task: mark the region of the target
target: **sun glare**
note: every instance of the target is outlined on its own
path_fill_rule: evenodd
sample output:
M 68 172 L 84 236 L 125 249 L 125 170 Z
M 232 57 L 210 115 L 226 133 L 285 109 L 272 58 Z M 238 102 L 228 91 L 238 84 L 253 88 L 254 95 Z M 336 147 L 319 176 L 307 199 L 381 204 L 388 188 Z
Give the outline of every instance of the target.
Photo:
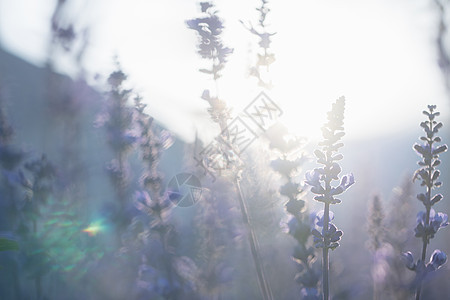
M 100 233 L 105 231 L 106 228 L 102 220 L 99 220 L 92 222 L 88 227 L 82 230 L 82 232 L 84 232 L 88 234 L 88 235 L 92 237 L 95 236 Z

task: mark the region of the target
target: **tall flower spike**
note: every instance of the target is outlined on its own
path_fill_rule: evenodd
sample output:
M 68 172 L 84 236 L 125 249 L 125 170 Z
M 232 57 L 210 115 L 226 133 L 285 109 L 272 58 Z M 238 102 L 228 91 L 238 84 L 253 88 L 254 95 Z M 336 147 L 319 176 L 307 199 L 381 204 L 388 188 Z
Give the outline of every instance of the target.
M 217 12 L 218 12 L 210 2 L 201 2 L 201 12 L 206 15 L 204 17 L 188 20 L 186 23 L 189 28 L 198 32 L 200 42 L 198 46 L 198 53 L 201 57 L 212 61 L 212 65 L 211 69 L 200 69 L 201 72 L 212 75 L 213 79 L 216 80 L 221 77 L 220 72 L 224 67 L 228 57 L 233 51 L 233 49 L 224 46 L 220 36 L 222 34 L 223 24 L 222 20 L 218 17 Z
M 178 299 L 181 294 L 190 293 L 193 285 L 192 278 L 188 278 L 187 273 L 195 274 L 196 265 L 189 257 L 175 255 L 174 250 L 178 241 L 178 233 L 177 229 L 170 219 L 173 207 L 172 202 L 177 195 L 163 188 L 163 175 L 158 169 L 163 152 L 174 143 L 170 133 L 161 129 L 153 122 L 153 118 L 145 112 L 146 106 L 139 95 L 134 98 L 135 120 L 137 125 L 138 143 L 143 170 L 140 180 L 140 188 L 134 193 L 134 206 L 140 213 L 133 218 L 126 233 L 122 239 L 123 245 L 121 252 L 129 251 L 131 245 L 141 258 L 137 280 L 138 292 L 148 298 L 169 299 Z
M 324 165 L 311 171 L 306 174 L 306 179 L 305 183 L 311 186 L 311 192 L 315 194 L 314 200 L 324 203 L 323 220 L 319 217 L 320 221 L 315 225 L 322 228 L 321 232 L 315 228 L 312 232 L 316 246 L 323 249 L 323 263 L 322 267 L 323 279 L 323 300 L 329 300 L 329 294 L 328 276 L 329 266 L 329 249 L 334 249 L 338 247 L 340 238 L 343 233 L 334 224 L 330 223 L 330 204 L 336 204 L 342 201 L 334 197 L 341 194 L 354 184 L 354 179 L 353 174 L 344 175 L 340 179 L 341 167 L 337 162 L 343 158 L 342 154 L 337 153 L 339 149 L 344 145 L 340 140 L 345 135 L 343 125 L 345 102 L 345 98 L 341 97 L 332 105 L 332 109 L 328 114 L 328 121 L 322 128 L 323 141 L 319 143 L 320 149 L 316 149 L 314 153 L 317 159 L 317 163 Z M 340 181 L 340 185 L 332 186 L 332 181 Z
M 110 74 L 108 78 L 108 84 L 110 89 L 107 94 L 104 111 L 97 117 L 96 126 L 105 128 L 109 145 L 113 151 L 114 159 L 109 162 L 107 166 L 107 170 L 109 174 L 116 191 L 116 196 L 121 212 L 126 209 L 130 196 L 128 192 L 129 176 L 130 170 L 128 160 L 129 151 L 133 148 L 137 141 L 137 137 L 134 131 L 134 111 L 129 98 L 133 91 L 124 88 L 124 83 L 128 77 L 122 70 L 117 62 L 117 69 Z
M 219 124 L 221 132 L 220 139 L 213 143 L 204 156 L 200 159 L 196 159 L 205 171 L 212 175 L 217 171 L 220 175 L 223 170 L 229 174 L 233 174 L 238 196 L 239 204 L 245 226 L 249 233 L 249 240 L 251 253 L 256 269 L 261 294 L 265 300 L 269 300 L 273 299 L 272 293 L 264 272 L 264 268 L 259 253 L 259 246 L 248 211 L 247 204 L 240 183 L 242 171 L 242 167 L 241 160 L 236 156 L 237 143 L 237 139 L 233 138 L 228 129 L 228 122 L 230 118 L 230 111 L 225 102 L 219 98 L 218 85 L 218 79 L 221 77 L 220 72 L 224 67 L 227 60 L 227 56 L 232 53 L 233 49 L 223 46 L 220 36 L 223 28 L 222 20 L 218 17 L 217 12 L 214 7 L 210 2 L 200 2 L 201 10 L 205 17 L 189 20 L 187 22 L 187 26 L 191 29 L 195 30 L 199 34 L 200 40 L 198 53 L 204 58 L 212 61 L 212 67 L 209 69 L 200 69 L 201 72 L 212 75 L 215 85 L 216 94 L 212 95 L 208 89 L 203 91 L 202 98 L 208 102 L 210 106 L 208 111 L 213 121 Z
M 247 26 L 242 20 L 241 22 L 245 27 L 248 31 L 259 38 L 259 51 L 257 55 L 257 60 L 254 66 L 250 67 L 250 75 L 256 77 L 258 80 L 258 85 L 269 89 L 272 87 L 272 83 L 269 78 L 264 78 L 264 67 L 266 72 L 270 71 L 269 70 L 269 66 L 275 61 L 275 55 L 270 51 L 271 37 L 276 34 L 268 32 L 267 27 L 267 16 L 270 10 L 267 6 L 268 2 L 267 0 L 261 0 L 261 6 L 255 9 L 259 12 L 260 16 L 256 29 L 250 22 Z
M 383 299 L 385 291 L 384 290 L 385 283 L 387 276 L 380 270 L 385 270 L 384 265 L 388 264 L 387 248 L 385 242 L 385 215 L 382 202 L 380 196 L 376 195 L 371 200 L 369 207 L 367 228 L 370 239 L 368 240 L 367 245 L 372 254 L 373 260 L 371 270 L 373 289 L 373 299 L 376 300 Z
M 296 180 L 299 170 L 305 161 L 303 153 L 300 157 L 293 158 L 292 153 L 297 153 L 302 150 L 304 140 L 298 137 L 294 137 L 288 140 L 289 134 L 287 130 L 277 134 L 277 140 L 271 142 L 271 147 L 281 153 L 280 157 L 271 163 L 272 168 L 280 174 L 286 182 L 279 190 L 280 194 L 288 199 L 285 204 L 285 208 L 288 218 L 282 225 L 287 233 L 295 239 L 296 243 L 291 257 L 297 269 L 295 277 L 296 282 L 301 288 L 302 299 L 319 300 L 319 295 L 318 285 L 320 278 L 320 271 L 317 270 L 315 262 L 317 261 L 315 250 L 311 242 L 311 230 L 310 213 L 305 201 L 300 199 L 304 191 L 304 186 Z
M 425 264 L 427 247 L 431 240 L 435 235 L 439 229 L 448 225 L 448 216 L 440 212 L 436 213 L 432 206 L 443 199 L 443 194 L 432 195 L 432 190 L 441 186 L 443 184 L 439 181 L 440 171 L 436 168 L 441 162 L 438 155 L 448 150 L 447 145 L 437 145 L 441 142 L 441 138 L 437 135 L 440 128 L 444 125 L 434 119 L 440 115 L 436 110 L 436 105 L 428 105 L 428 111 L 423 111 L 423 114 L 427 116 L 427 120 L 420 124 L 426 134 L 419 139 L 423 142 L 414 144 L 413 148 L 422 159 L 417 163 L 420 167 L 414 174 L 413 181 L 418 180 L 421 182 L 421 186 L 425 187 L 426 191 L 417 195 L 417 199 L 425 205 L 425 211 L 418 212 L 417 223 L 415 230 L 415 236 L 422 239 L 422 257 L 414 264 L 412 252 L 403 255 L 408 258 L 406 266 L 417 273 L 415 283 L 417 284 L 416 295 L 416 300 L 419 300 L 421 296 L 421 287 L 423 279 L 428 273 L 437 269 L 443 265 L 446 261 L 446 254 L 439 250 L 435 250 L 429 263 Z
M 211 68 L 201 68 L 199 71 L 206 74 L 211 75 L 215 85 L 215 95 L 209 89 L 205 89 L 202 94 L 201 98 L 208 102 L 210 106 L 208 111 L 213 121 L 218 123 L 222 132 L 227 130 L 227 123 L 230 118 L 230 110 L 227 106 L 225 101 L 219 98 L 218 80 L 221 76 L 221 72 L 224 68 L 227 61 L 228 56 L 233 52 L 232 48 L 225 47 L 222 42 L 221 35 L 224 27 L 223 22 L 218 16 L 213 4 L 210 2 L 200 2 L 201 11 L 204 16 L 199 18 L 193 19 L 186 21 L 186 25 L 197 32 L 199 39 L 198 50 L 198 54 L 203 58 L 211 61 Z

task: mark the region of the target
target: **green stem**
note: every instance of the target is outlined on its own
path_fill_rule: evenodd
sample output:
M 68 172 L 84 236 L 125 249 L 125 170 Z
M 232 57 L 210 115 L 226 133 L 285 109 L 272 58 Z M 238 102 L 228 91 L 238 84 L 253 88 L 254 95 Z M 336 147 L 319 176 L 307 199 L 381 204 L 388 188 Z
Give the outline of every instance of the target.
M 428 171 L 428 181 L 429 185 L 427 185 L 427 197 L 428 203 L 430 202 L 431 198 L 431 191 L 433 186 L 432 175 L 434 169 L 432 165 L 432 161 L 431 160 L 427 167 Z M 425 235 L 422 239 L 423 243 L 421 260 L 425 263 L 427 247 L 430 239 L 427 233 L 425 233 Z M 427 204 L 426 207 L 426 213 L 425 228 L 429 227 L 430 218 L 431 204 Z M 422 283 L 422 279 L 418 282 L 418 286 L 416 292 L 415 298 L 416 300 L 420 300 Z M 429 151 L 432 152 L 432 147 L 433 141 L 430 137 L 429 141 L 428 139 Z M 430 121 L 430 130 L 433 131 L 433 124 L 431 118 Z
M 238 191 L 239 197 L 239 201 L 241 209 L 243 220 L 248 229 L 249 235 L 248 235 L 252 256 L 254 263 L 256 268 L 259 286 L 264 300 L 272 300 L 273 298 L 272 292 L 269 284 L 266 279 L 263 265 L 260 258 L 258 250 L 259 246 L 256 235 L 251 225 L 249 217 L 248 212 L 244 199 L 239 179 L 236 177 L 236 184 Z
M 329 251 L 328 246 L 329 242 L 327 236 L 326 238 L 325 234 L 328 230 L 329 226 L 329 203 L 325 203 L 324 216 L 324 225 L 322 234 L 324 235 L 323 259 L 322 267 L 323 281 L 322 283 L 323 287 L 323 298 L 324 300 L 328 300 L 329 298 Z

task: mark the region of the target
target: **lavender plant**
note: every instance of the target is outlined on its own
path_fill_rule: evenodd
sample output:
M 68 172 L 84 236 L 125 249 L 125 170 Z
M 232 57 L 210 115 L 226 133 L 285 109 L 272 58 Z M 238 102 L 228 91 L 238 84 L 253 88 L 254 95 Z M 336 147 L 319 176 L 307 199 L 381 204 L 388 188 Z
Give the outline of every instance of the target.
M 251 33 L 259 38 L 259 46 L 260 50 L 257 56 L 257 60 L 254 66 L 250 67 L 250 75 L 256 77 L 258 81 L 258 85 L 265 88 L 269 89 L 272 87 L 272 83 L 269 78 L 265 78 L 264 73 L 269 71 L 269 67 L 275 60 L 275 55 L 270 51 L 271 37 L 276 33 L 270 33 L 267 28 L 268 27 L 267 20 L 267 16 L 270 11 L 267 0 L 261 0 L 261 6 L 255 9 L 259 12 L 259 17 L 257 29 L 252 25 L 250 21 L 247 26 L 242 20 L 241 22 L 246 28 Z
M 26 252 L 27 260 L 25 265 L 30 277 L 35 279 L 36 296 L 39 300 L 42 296 L 42 278 L 49 270 L 49 258 L 45 252 L 36 250 L 41 248 L 38 237 L 42 230 L 38 226 L 38 221 L 42 215 L 42 211 L 47 203 L 53 191 L 53 179 L 55 175 L 55 170 L 53 166 L 47 159 L 44 154 L 40 159 L 34 160 L 26 163 L 25 167 L 31 174 L 31 181 L 29 184 L 31 196 L 22 209 L 22 213 L 24 217 L 21 227 L 21 232 L 25 240 L 26 247 L 24 247 Z
M 179 255 L 176 250 L 178 239 L 178 235 L 175 227 L 171 222 L 170 218 L 173 207 L 173 203 L 180 194 L 174 191 L 164 191 L 162 184 L 163 177 L 158 167 L 162 153 L 173 144 L 172 136 L 166 131 L 158 129 L 153 122 L 153 118 L 145 113 L 146 105 L 142 103 L 142 99 L 138 96 L 135 101 L 136 122 L 138 126 L 139 138 L 139 147 L 141 151 L 141 157 L 143 164 L 143 170 L 140 182 L 141 188 L 135 195 L 134 205 L 142 214 L 137 216 L 133 219 L 128 231 L 123 237 L 123 252 L 134 248 L 141 258 L 138 271 L 137 286 L 139 296 L 158 297 L 165 299 L 178 299 L 191 293 L 194 288 L 192 280 L 196 271 L 195 263 L 188 257 Z
M 317 195 L 313 198 L 317 201 L 324 203 L 324 210 L 317 215 L 316 226 L 323 229 L 320 231 L 316 229 L 311 230 L 314 237 L 315 247 L 323 249 L 322 268 L 322 280 L 323 300 L 329 300 L 329 249 L 333 250 L 339 246 L 339 241 L 343 233 L 331 222 L 332 216 L 330 209 L 330 204 L 337 204 L 342 201 L 336 197 L 344 192 L 354 184 L 354 176 L 350 173 L 339 178 L 341 168 L 338 162 L 344 156 L 337 151 L 345 144 L 339 142 L 344 135 L 343 121 L 344 117 L 345 98 L 341 97 L 332 105 L 332 109 L 328 114 L 328 121 L 322 128 L 323 141 L 319 143 L 320 148 L 314 151 L 318 163 L 324 167 L 316 168 L 306 173 L 306 184 L 311 185 L 311 192 Z M 334 180 L 340 180 L 340 184 L 336 186 L 331 185 Z
M 23 150 L 15 146 L 13 142 L 14 130 L 7 120 L 3 102 L 2 94 L 0 94 L 0 194 L 1 198 L 0 223 L 0 232 L 2 239 L 2 244 L 4 251 L 22 248 L 20 244 L 20 235 L 19 226 L 20 212 L 29 197 L 29 183 L 24 174 L 22 166 L 22 162 L 26 156 Z M 12 270 L 10 274 L 11 279 L 10 290 L 4 293 L 12 298 L 19 298 L 23 297 L 23 293 L 20 288 L 19 266 L 16 260 L 11 262 Z
M 234 51 L 222 44 L 221 37 L 223 26 L 222 20 L 218 17 L 217 12 L 211 2 L 200 2 L 201 12 L 207 16 L 186 21 L 187 26 L 197 32 L 200 38 L 199 48 L 198 53 L 204 58 L 212 61 L 212 66 L 208 69 L 200 69 L 200 72 L 212 75 L 216 88 L 215 95 L 211 95 L 209 88 L 203 91 L 202 98 L 208 102 L 210 106 L 208 110 L 212 120 L 219 124 L 221 132 L 219 142 L 214 145 L 216 149 L 215 153 L 219 153 L 224 164 L 218 171 L 225 170 L 230 171 L 234 176 L 233 181 L 234 181 L 244 224 L 248 232 L 250 247 L 257 273 L 259 286 L 264 299 L 272 299 L 270 288 L 265 278 L 264 269 L 262 265 L 259 253 L 258 243 L 249 216 L 248 209 L 240 183 L 242 171 L 242 165 L 240 160 L 235 153 L 236 140 L 230 136 L 227 126 L 230 116 L 230 111 L 225 102 L 219 98 L 218 80 L 221 76 L 220 72 L 224 67 L 228 56 Z M 200 162 L 205 171 L 210 171 L 212 166 L 207 162 L 216 161 L 218 158 L 204 157 Z
M 438 20 L 436 44 L 438 55 L 438 64 L 444 76 L 445 83 L 448 89 L 450 89 L 450 82 L 449 78 L 450 68 L 450 50 L 446 41 L 448 38 L 448 14 L 449 6 L 448 2 L 439 0 L 434 0 L 432 1 L 437 9 L 438 13 Z
M 108 100 L 105 104 L 105 110 L 97 119 L 96 125 L 105 127 L 109 144 L 113 153 L 113 158 L 108 164 L 107 169 L 116 192 L 116 199 L 119 206 L 118 220 L 118 227 L 124 226 L 127 222 L 125 215 L 128 203 L 130 202 L 129 188 L 130 170 L 127 157 L 137 140 L 134 130 L 134 110 L 130 103 L 129 98 L 132 92 L 130 89 L 125 89 L 123 85 L 127 77 L 118 65 L 117 70 L 111 73 L 108 79 L 108 83 L 110 86 L 110 90 L 108 94 Z
M 294 280 L 300 285 L 302 299 L 319 299 L 319 292 L 318 285 L 320 278 L 320 274 L 315 266 L 316 258 L 315 250 L 311 243 L 311 218 L 305 201 L 300 198 L 304 195 L 304 187 L 294 179 L 298 176 L 299 169 L 305 160 L 303 155 L 294 159 L 292 154 L 298 152 L 304 144 L 304 139 L 296 137 L 290 140 L 285 137 L 280 137 L 279 141 L 270 143 L 274 147 L 281 153 L 280 157 L 272 162 L 272 167 L 281 174 L 286 182 L 279 190 L 280 194 L 288 198 L 288 200 L 285 204 L 285 210 L 288 215 L 288 219 L 285 225 L 286 232 L 292 236 L 297 242 L 292 257 L 293 261 L 296 263 L 297 273 Z
M 49 296 L 51 290 L 69 288 L 68 280 L 72 285 L 84 278 L 90 267 L 101 259 L 104 253 L 91 237 L 87 236 L 86 223 L 80 212 L 81 202 L 73 201 L 72 195 L 75 191 L 56 179 L 63 177 L 58 169 L 44 155 L 37 159 L 31 160 L 24 164 L 30 183 L 30 197 L 21 211 L 21 219 L 20 230 L 23 241 L 22 251 L 26 258 L 24 264 L 27 275 L 34 280 L 37 300 Z
M 385 247 L 385 215 L 382 202 L 380 196 L 376 195 L 372 199 L 369 206 L 368 225 L 368 231 L 370 239 L 368 245 L 373 254 L 372 276 L 373 284 L 373 299 L 376 300 L 383 299 L 382 294 L 383 282 L 385 279 L 384 271 L 386 263 L 386 257 L 384 249 Z
M 58 59 L 65 58 L 65 59 L 70 58 L 75 64 L 80 78 L 82 78 L 85 74 L 82 64 L 83 57 L 85 53 L 88 44 L 89 28 L 82 28 L 76 14 L 70 13 L 74 10 L 75 1 L 67 0 L 57 0 L 51 18 L 50 27 L 51 37 L 48 44 L 47 67 L 50 72 L 55 67 L 57 67 Z M 55 77 L 56 74 L 49 73 L 50 76 Z
M 439 130 L 444 125 L 440 122 L 436 122 L 436 118 L 441 114 L 436 109 L 436 105 L 428 105 L 428 111 L 422 111 L 427 116 L 427 120 L 420 124 L 427 135 L 420 137 L 423 142 L 420 144 L 416 143 L 413 147 L 416 152 L 423 159 L 417 163 L 421 166 L 415 173 L 413 179 L 421 181 L 421 186 L 425 187 L 425 193 L 421 193 L 417 195 L 417 199 L 425 206 L 425 211 L 418 212 L 417 219 L 417 223 L 415 229 L 415 236 L 422 239 L 422 251 L 421 256 L 415 263 L 413 255 L 410 251 L 403 254 L 408 269 L 415 271 L 416 275 L 415 281 L 416 289 L 416 300 L 421 299 L 421 293 L 422 283 L 426 275 L 440 268 L 447 260 L 447 256 L 443 251 L 436 249 L 432 254 L 428 263 L 425 262 L 427 254 L 427 248 L 431 240 L 440 228 L 446 227 L 449 223 L 447 214 L 440 212 L 436 212 L 432 207 L 437 203 L 443 199 L 443 194 L 437 194 L 433 195 L 433 189 L 438 188 L 443 184 L 439 181 L 440 171 L 436 168 L 440 163 L 439 155 L 448 149 L 447 145 L 437 145 L 441 142 L 441 138 L 437 135 Z
M 225 101 L 219 98 L 219 92 L 218 79 L 222 76 L 221 72 L 225 66 L 228 57 L 234 50 L 224 46 L 221 39 L 221 35 L 224 27 L 222 21 L 219 17 L 216 10 L 211 2 L 200 2 L 201 12 L 206 15 L 204 17 L 188 20 L 186 23 L 189 28 L 194 30 L 198 33 L 200 40 L 198 47 L 198 54 L 203 58 L 212 62 L 210 68 L 203 68 L 198 71 L 202 72 L 211 76 L 215 84 L 215 95 L 212 95 L 209 89 L 203 91 L 202 98 L 208 102 L 210 106 L 208 110 L 213 121 L 218 123 L 222 131 L 226 129 L 227 122 L 230 118 L 230 111 L 227 107 Z
M 403 180 L 401 184 L 393 189 L 393 197 L 389 204 L 386 215 L 385 222 L 385 227 L 390 229 L 385 231 L 385 240 L 390 248 L 388 252 L 387 262 L 389 266 L 385 277 L 383 290 L 391 299 L 407 299 L 411 295 L 408 287 L 411 281 L 411 274 L 405 267 L 402 258 L 399 254 L 412 246 L 412 238 L 410 233 L 411 229 L 414 225 L 414 216 L 412 204 L 413 192 L 413 183 L 410 179 L 411 176 L 406 176 Z

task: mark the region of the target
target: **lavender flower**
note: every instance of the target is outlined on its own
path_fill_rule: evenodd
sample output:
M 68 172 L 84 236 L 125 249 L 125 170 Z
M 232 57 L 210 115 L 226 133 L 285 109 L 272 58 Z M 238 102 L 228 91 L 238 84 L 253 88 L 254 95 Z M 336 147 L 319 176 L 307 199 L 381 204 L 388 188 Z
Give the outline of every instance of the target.
M 385 299 L 386 295 L 383 287 L 386 280 L 386 269 L 388 265 L 389 253 L 391 248 L 389 246 L 385 241 L 385 216 L 381 198 L 377 195 L 373 197 L 369 207 L 368 224 L 368 231 L 370 238 L 368 242 L 368 248 L 372 251 L 373 259 L 373 263 L 371 268 L 371 272 L 373 281 L 373 300 Z
M 211 59 L 213 64 L 211 69 L 201 69 L 200 71 L 207 74 L 211 74 L 215 80 L 221 77 L 219 72 L 223 69 L 228 57 L 233 51 L 233 49 L 224 46 L 220 36 L 224 27 L 222 21 L 217 14 L 217 10 L 215 10 L 213 5 L 209 2 L 201 2 L 201 12 L 206 16 L 186 21 L 188 28 L 195 30 L 199 34 L 200 40 L 198 47 L 198 52 L 202 58 Z
M 127 252 L 130 246 L 139 253 L 140 259 L 138 277 L 136 282 L 139 293 L 148 297 L 161 297 L 165 299 L 176 299 L 182 294 L 187 294 L 192 288 L 192 273 L 196 272 L 195 263 L 187 257 L 180 257 L 176 255 L 174 250 L 178 238 L 176 228 L 169 220 L 173 206 L 171 199 L 172 194 L 162 189 L 162 175 L 158 169 L 160 158 L 164 151 L 173 144 L 173 139 L 169 133 L 156 127 L 151 117 L 145 113 L 146 105 L 142 103 L 142 98 L 138 96 L 135 99 L 135 120 L 138 126 L 139 138 L 139 147 L 144 168 L 140 181 L 141 189 L 135 192 L 134 201 L 134 207 L 142 213 L 133 219 L 128 231 L 122 238 L 124 246 L 121 252 Z
M 222 20 L 218 17 L 217 12 L 209 1 L 200 3 L 201 11 L 205 16 L 187 21 L 187 26 L 197 32 L 200 38 L 199 48 L 198 53 L 204 58 L 212 61 L 212 66 L 208 69 L 200 69 L 200 72 L 212 75 L 216 88 L 214 96 L 208 89 L 203 91 L 202 98 L 208 102 L 210 106 L 208 111 L 213 121 L 219 124 L 221 132 L 220 141 L 211 144 L 211 151 L 199 161 L 206 172 L 213 173 L 209 170 L 219 171 L 226 170 L 228 174 L 232 175 L 238 196 L 240 208 L 245 227 L 248 231 L 249 240 L 252 257 L 256 268 L 259 284 L 263 298 L 268 300 L 272 299 L 270 287 L 265 277 L 263 265 L 260 258 L 258 242 L 248 212 L 248 208 L 240 185 L 242 170 L 241 160 L 236 156 L 235 151 L 237 140 L 231 137 L 227 127 L 230 116 L 230 110 L 227 106 L 225 101 L 220 99 L 218 89 L 218 80 L 221 76 L 220 73 L 224 67 L 228 56 L 233 50 L 223 45 L 220 36 L 222 32 L 223 26 Z M 211 271 L 214 267 L 208 266 L 205 274 L 212 276 Z M 214 256 L 211 260 L 213 264 L 217 264 Z M 212 242 L 209 246 L 214 247 L 218 245 Z M 211 209 L 216 209 L 216 204 L 210 206 Z M 223 166 L 219 165 L 223 162 Z
M 439 269 L 442 265 L 446 263 L 447 259 L 447 255 L 443 252 L 439 250 L 434 250 L 434 251 L 431 256 L 429 263 L 430 267 L 434 270 L 435 270 Z
M 414 215 L 412 206 L 413 194 L 413 183 L 410 179 L 411 176 L 406 176 L 402 181 L 401 185 L 393 189 L 394 196 L 390 203 L 385 223 L 386 227 L 385 236 L 386 247 L 390 247 L 390 252 L 386 258 L 386 262 L 388 266 L 385 273 L 385 277 L 383 283 L 383 293 L 393 299 L 405 299 L 410 297 L 409 285 L 411 280 L 409 272 L 405 267 L 401 257 L 397 253 L 401 253 L 411 245 L 412 236 L 410 235 L 411 229 L 414 225 Z
M 323 299 L 329 299 L 329 284 L 328 280 L 329 260 L 329 249 L 334 249 L 339 246 L 339 240 L 343 233 L 334 224 L 330 223 L 330 204 L 336 204 L 342 201 L 334 197 L 341 194 L 354 184 L 354 179 L 353 174 L 346 175 L 339 179 L 341 168 L 337 161 L 343 158 L 342 154 L 336 153 L 344 144 L 338 141 L 344 136 L 343 124 L 345 101 L 344 97 L 340 97 L 332 106 L 332 110 L 328 114 L 328 121 L 322 129 L 323 141 L 319 143 L 320 149 L 315 150 L 315 155 L 319 164 L 323 165 L 323 167 L 317 168 L 306 173 L 306 178 L 305 183 L 311 186 L 311 192 L 315 194 L 314 200 L 324 203 L 323 219 L 317 222 L 322 225 L 322 231 L 315 229 L 312 232 L 315 242 L 315 246 L 323 249 Z M 336 187 L 331 184 L 335 180 L 340 180 L 340 184 Z
M 439 130 L 443 125 L 435 120 L 440 114 L 436 109 L 436 105 L 428 105 L 428 111 L 422 111 L 428 119 L 420 124 L 427 135 L 420 137 L 423 143 L 414 145 L 413 148 L 422 159 L 418 163 L 420 167 L 414 174 L 413 180 L 420 180 L 422 186 L 426 186 L 426 192 L 417 195 L 417 199 L 422 202 L 425 207 L 425 211 L 418 214 L 417 219 L 417 224 L 415 230 L 415 236 L 421 238 L 423 243 L 421 259 L 414 263 L 412 252 L 406 252 L 404 255 L 408 269 L 416 271 L 416 300 L 420 300 L 422 281 L 428 273 L 437 269 L 446 262 L 446 254 L 439 250 L 435 250 L 429 263 L 425 264 L 427 247 L 431 240 L 435 235 L 439 229 L 448 225 L 448 216 L 442 212 L 436 213 L 431 207 L 444 198 L 440 193 L 433 196 L 432 190 L 441 186 L 443 184 L 439 180 L 440 171 L 435 168 L 440 164 L 439 155 L 447 150 L 447 145 L 436 145 L 442 140 L 437 134 Z
M 134 110 L 129 99 L 133 90 L 125 89 L 123 85 L 127 77 L 120 68 L 117 62 L 117 70 L 112 72 L 108 79 L 110 90 L 107 95 L 107 100 L 103 113 L 98 116 L 96 126 L 105 128 L 109 144 L 113 153 L 113 159 L 107 164 L 106 168 L 113 184 L 116 190 L 117 201 L 119 205 L 119 209 L 121 213 L 125 212 L 130 196 L 128 190 L 130 176 L 130 172 L 127 157 L 130 151 L 136 143 L 138 139 L 134 129 Z M 125 225 L 124 214 L 119 217 L 119 225 Z
M 260 13 L 257 29 L 252 25 L 250 21 L 248 25 L 241 21 L 241 22 L 246 28 L 251 33 L 259 38 L 259 44 L 260 50 L 257 56 L 257 60 L 255 65 L 250 68 L 250 75 L 256 77 L 258 80 L 258 85 L 267 88 L 272 88 L 272 82 L 268 78 L 264 78 L 263 71 L 263 67 L 265 67 L 267 72 L 269 70 L 269 66 L 275 61 L 275 55 L 270 51 L 271 37 L 276 33 L 272 33 L 267 30 L 267 25 L 266 19 L 268 14 L 271 10 L 267 7 L 268 1 L 266 0 L 261 0 L 261 6 L 255 9 Z
M 281 225 L 285 228 L 285 232 L 292 236 L 297 242 L 293 252 L 292 257 L 297 269 L 295 280 L 301 287 L 301 295 L 302 299 L 319 299 L 318 283 L 320 274 L 315 267 L 316 258 L 315 251 L 311 244 L 311 225 L 310 216 L 305 201 L 301 199 L 301 195 L 304 193 L 302 185 L 294 180 L 300 170 L 301 165 L 304 163 L 303 155 L 298 158 L 291 158 L 293 153 L 299 152 L 303 146 L 304 142 L 302 138 L 287 139 L 288 131 L 278 134 L 280 138 L 271 143 L 272 148 L 277 149 L 280 153 L 280 157 L 272 162 L 272 167 L 281 174 L 286 183 L 280 187 L 279 193 L 289 199 L 285 204 L 285 209 L 288 215 L 287 221 Z
M 218 80 L 221 76 L 220 72 L 224 69 L 228 57 L 234 50 L 224 46 L 221 39 L 221 36 L 223 28 L 223 23 L 217 14 L 218 10 L 215 10 L 214 5 L 210 2 L 200 2 L 201 12 L 206 16 L 186 21 L 188 28 L 195 30 L 199 37 L 198 52 L 203 59 L 211 60 L 212 64 L 211 69 L 200 69 L 200 72 L 211 75 L 215 83 L 216 89 L 215 95 L 211 95 L 208 89 L 204 90 L 201 98 L 208 102 L 210 106 L 208 110 L 213 121 L 218 123 L 222 131 L 226 130 L 227 123 L 230 118 L 230 111 L 225 101 L 220 99 L 218 93 Z

